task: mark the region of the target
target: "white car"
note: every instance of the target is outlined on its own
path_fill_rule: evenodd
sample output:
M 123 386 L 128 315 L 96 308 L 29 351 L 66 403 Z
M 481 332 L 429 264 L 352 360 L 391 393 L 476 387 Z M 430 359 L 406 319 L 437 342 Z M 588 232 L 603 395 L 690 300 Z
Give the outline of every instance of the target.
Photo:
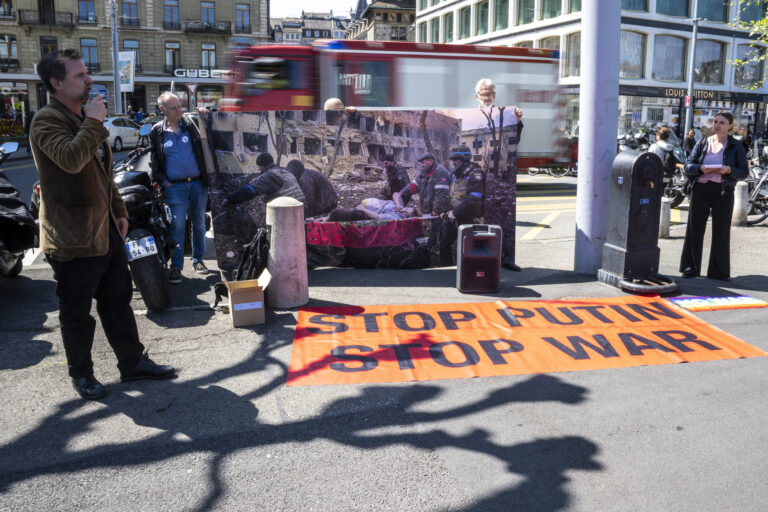
M 120 117 L 107 117 L 104 121 L 104 125 L 109 131 L 108 141 L 115 152 L 120 152 L 126 147 L 135 147 L 138 142 L 140 125 L 128 118 Z

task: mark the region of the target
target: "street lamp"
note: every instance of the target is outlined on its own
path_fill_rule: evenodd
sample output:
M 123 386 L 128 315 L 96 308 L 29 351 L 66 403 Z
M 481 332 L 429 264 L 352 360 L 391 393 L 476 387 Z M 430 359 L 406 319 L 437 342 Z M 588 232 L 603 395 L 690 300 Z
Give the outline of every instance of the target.
M 693 24 L 693 29 L 692 38 L 689 55 L 688 78 L 688 86 L 686 100 L 686 114 L 685 129 L 683 135 L 684 137 L 692 127 L 693 119 L 693 98 L 695 54 L 698 30 L 698 23 L 701 19 L 697 17 L 698 11 L 698 1 L 693 1 L 693 18 L 690 20 Z
M 106 0 L 107 4 L 111 10 L 111 25 L 112 47 L 113 72 L 114 88 L 114 106 L 116 115 L 121 114 L 123 111 L 122 104 L 120 74 L 119 70 L 118 41 L 117 12 L 117 0 Z

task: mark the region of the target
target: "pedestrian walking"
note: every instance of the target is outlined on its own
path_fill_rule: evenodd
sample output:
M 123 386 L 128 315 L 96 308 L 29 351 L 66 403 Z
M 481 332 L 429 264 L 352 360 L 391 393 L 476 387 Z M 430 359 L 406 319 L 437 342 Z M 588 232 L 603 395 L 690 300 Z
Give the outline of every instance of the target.
M 59 318 L 61 334 L 73 387 L 84 399 L 97 399 L 107 395 L 107 390 L 94 376 L 91 353 L 96 323 L 90 312 L 93 299 L 97 300 L 97 312 L 108 341 L 117 357 L 121 380 L 164 379 L 175 376 L 174 368 L 154 363 L 144 351 L 130 302 L 133 290 L 124 245 L 124 237 L 128 230 L 128 215 L 112 175 L 112 154 L 107 140 L 109 133 L 102 123 L 107 114 L 102 94 L 89 100 L 89 92 L 93 82 L 78 50 L 69 49 L 47 53 L 37 66 L 39 77 L 54 98 L 32 120 L 30 141 L 41 183 L 40 224 L 40 248 L 53 270 L 59 302 Z

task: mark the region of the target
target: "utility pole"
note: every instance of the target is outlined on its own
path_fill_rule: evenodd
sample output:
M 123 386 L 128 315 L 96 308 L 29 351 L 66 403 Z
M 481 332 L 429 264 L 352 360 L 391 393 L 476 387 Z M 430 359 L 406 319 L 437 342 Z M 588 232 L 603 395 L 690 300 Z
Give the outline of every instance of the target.
M 582 14 L 579 125 L 579 149 L 574 270 L 578 273 L 596 275 L 602 261 L 602 249 L 607 237 L 611 171 L 616 152 L 616 137 L 618 124 L 619 64 L 620 31 L 621 17 L 620 2 L 616 0 L 592 0 L 583 3 Z
M 118 55 L 119 50 L 118 41 L 117 12 L 117 0 L 107 0 L 108 3 L 111 9 L 111 25 L 112 47 L 113 72 L 114 88 L 114 102 L 115 116 L 123 113 L 121 93 L 121 88 Z
M 686 101 L 686 114 L 685 129 L 682 135 L 684 137 L 692 127 L 693 119 L 693 107 L 694 101 L 693 97 L 694 85 L 695 54 L 697 42 L 698 26 L 699 19 L 697 15 L 698 13 L 698 1 L 693 1 L 693 17 L 691 21 L 693 24 L 693 30 L 692 39 L 690 47 L 688 69 L 688 85 Z

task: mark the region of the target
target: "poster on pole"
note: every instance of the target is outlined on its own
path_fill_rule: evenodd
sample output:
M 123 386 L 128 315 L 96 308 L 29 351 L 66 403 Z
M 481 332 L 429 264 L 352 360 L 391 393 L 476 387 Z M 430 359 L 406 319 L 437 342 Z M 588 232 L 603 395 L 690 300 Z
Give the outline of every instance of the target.
M 133 51 L 125 51 L 123 52 L 118 52 L 118 63 L 120 86 L 120 92 L 134 92 L 135 54 Z

